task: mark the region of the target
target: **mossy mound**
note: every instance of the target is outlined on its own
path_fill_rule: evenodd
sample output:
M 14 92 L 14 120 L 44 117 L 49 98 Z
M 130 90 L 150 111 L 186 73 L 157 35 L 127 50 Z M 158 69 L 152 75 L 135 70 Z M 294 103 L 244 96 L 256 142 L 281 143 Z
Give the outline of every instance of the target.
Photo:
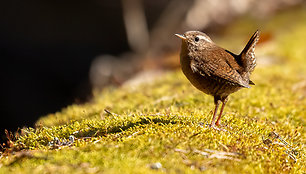
M 305 142 L 306 94 L 306 45 L 304 41 L 306 37 L 306 13 L 299 11 L 300 15 L 294 17 L 294 26 L 290 16 L 286 19 L 291 21 L 290 30 L 276 30 L 280 25 L 277 16 L 274 20 L 276 28 L 274 38 L 258 46 L 257 53 L 259 59 L 267 59 L 273 62 L 266 64 L 259 64 L 252 76 L 252 80 L 257 84 L 250 89 L 243 89 L 230 96 L 222 121 L 227 131 L 219 131 L 209 128 L 206 124 L 210 122 L 214 105 L 212 97 L 203 94 L 192 87 L 180 71 L 164 73 L 161 77 L 149 84 L 144 84 L 137 86 L 124 86 L 117 89 L 109 88 L 100 93 L 96 93 L 92 102 L 82 105 L 72 105 L 57 113 L 41 118 L 37 123 L 37 128 L 27 128 L 14 144 L 10 153 L 2 155 L 0 161 L 0 173 L 151 173 L 257 173 L 305 173 Z M 271 23 L 265 25 L 269 30 L 273 31 Z

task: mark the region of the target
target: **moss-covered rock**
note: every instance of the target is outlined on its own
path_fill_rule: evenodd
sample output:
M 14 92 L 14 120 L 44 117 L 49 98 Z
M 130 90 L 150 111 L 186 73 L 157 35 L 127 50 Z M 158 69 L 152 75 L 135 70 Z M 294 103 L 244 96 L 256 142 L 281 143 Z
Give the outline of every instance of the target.
M 259 64 L 252 76 L 252 80 L 257 84 L 250 89 L 243 89 L 231 96 L 225 109 L 225 113 L 222 119 L 225 131 L 219 131 L 209 128 L 206 124 L 210 122 L 214 105 L 212 97 L 201 93 L 192 87 L 180 71 L 164 73 L 161 77 L 149 84 L 144 84 L 137 86 L 124 86 L 117 89 L 109 88 L 101 92 L 97 92 L 91 102 L 83 105 L 71 105 L 60 112 L 43 117 L 37 122 L 37 129 L 29 128 L 23 129 L 23 134 L 14 143 L 13 152 L 2 154 L 0 161 L 0 173 L 151 173 L 214 173 L 305 173 L 305 142 L 306 94 L 306 29 L 306 12 L 298 10 L 299 15 L 295 16 L 290 11 L 286 20 L 291 21 L 290 30 L 282 30 L 287 24 L 276 17 L 263 24 L 261 30 L 265 33 L 265 26 L 270 32 L 275 31 L 271 40 L 258 46 L 258 59 L 272 59 L 277 60 L 269 64 Z M 235 34 L 235 26 L 230 29 Z

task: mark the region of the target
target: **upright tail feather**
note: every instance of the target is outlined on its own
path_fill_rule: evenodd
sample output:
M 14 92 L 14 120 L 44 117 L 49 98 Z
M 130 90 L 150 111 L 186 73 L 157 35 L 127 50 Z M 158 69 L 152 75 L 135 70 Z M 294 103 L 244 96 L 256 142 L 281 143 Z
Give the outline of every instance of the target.
M 241 60 L 242 65 L 244 68 L 246 72 L 252 72 L 254 69 L 256 65 L 255 48 L 257 41 L 258 43 L 260 31 L 258 29 L 252 36 L 247 44 L 243 50 L 240 54 L 239 56 Z

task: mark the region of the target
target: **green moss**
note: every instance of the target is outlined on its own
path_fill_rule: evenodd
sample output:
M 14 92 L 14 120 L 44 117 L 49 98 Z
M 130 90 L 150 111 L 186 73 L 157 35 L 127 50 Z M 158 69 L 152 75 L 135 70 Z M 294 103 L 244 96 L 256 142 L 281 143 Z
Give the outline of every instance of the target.
M 281 30 L 275 39 L 271 41 L 274 46 L 270 50 L 271 54 L 282 61 L 267 65 L 259 64 L 252 76 L 252 80 L 257 84 L 250 89 L 244 89 L 230 96 L 222 121 L 228 131 L 218 131 L 205 126 L 210 122 L 214 105 L 212 97 L 201 93 L 192 87 L 180 71 L 168 72 L 158 80 L 151 83 L 132 87 L 125 86 L 117 89 L 109 88 L 101 92 L 96 92 L 93 101 L 84 105 L 71 105 L 60 112 L 43 117 L 38 121 L 36 129 L 30 128 L 24 129 L 22 134 L 15 143 L 15 153 L 2 154 L 0 161 L 0 173 L 169 173 L 289 173 L 305 173 L 305 135 L 306 101 L 305 86 L 299 84 L 305 83 L 306 67 L 306 48 L 304 43 L 306 24 L 301 22 L 306 20 L 305 15 L 299 15 L 305 20 L 296 21 L 289 31 Z M 152 164 L 160 162 L 163 167 L 158 170 L 152 168 Z M 258 54 L 264 51 L 264 44 L 257 49 Z M 74 141 L 69 140 L 70 136 L 74 136 Z M 283 144 L 281 139 L 285 141 L 290 145 Z M 274 133 L 278 133 L 280 140 Z

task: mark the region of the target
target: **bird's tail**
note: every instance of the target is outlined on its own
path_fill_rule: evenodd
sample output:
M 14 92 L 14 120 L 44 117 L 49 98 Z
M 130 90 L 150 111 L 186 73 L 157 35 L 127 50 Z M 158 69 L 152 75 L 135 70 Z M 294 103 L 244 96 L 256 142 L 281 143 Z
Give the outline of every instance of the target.
M 241 63 L 242 61 L 243 66 L 247 72 L 252 72 L 254 69 L 256 65 L 255 50 L 256 43 L 258 42 L 259 38 L 260 31 L 258 29 L 252 36 L 247 44 L 240 54 L 239 56 L 241 59 Z

